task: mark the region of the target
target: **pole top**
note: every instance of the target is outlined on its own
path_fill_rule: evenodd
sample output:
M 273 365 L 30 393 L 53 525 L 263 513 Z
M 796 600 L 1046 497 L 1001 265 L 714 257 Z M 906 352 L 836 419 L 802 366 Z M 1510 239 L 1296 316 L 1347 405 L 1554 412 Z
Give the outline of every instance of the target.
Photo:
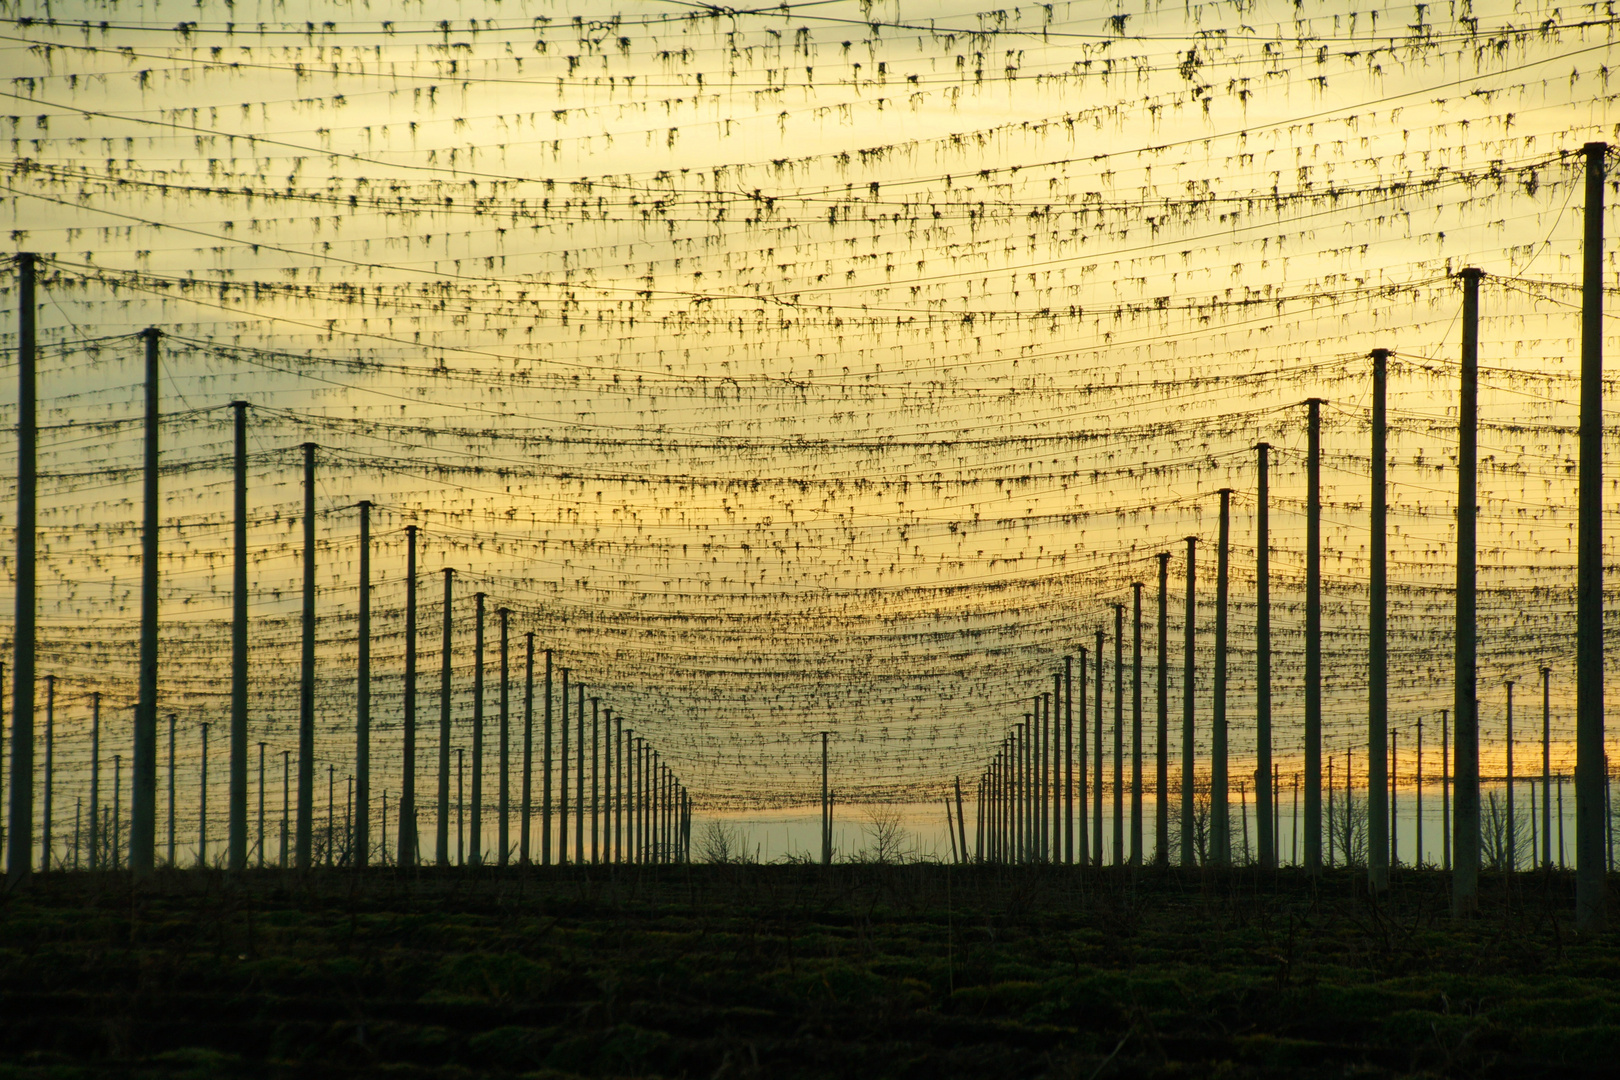
M 155 327 L 147 327 L 139 332 L 141 336 L 148 338 L 149 342 L 154 342 L 162 335 L 162 331 Z
M 1223 487 L 1218 489 L 1218 493 L 1224 498 L 1228 498 L 1233 493 L 1234 489 L 1230 487 Z
M 1132 589 L 1139 591 L 1145 587 L 1143 582 L 1139 581 L 1134 581 L 1136 582 L 1132 582 Z
M 1608 143 L 1600 141 L 1594 141 L 1584 144 L 1583 149 L 1587 154 L 1606 154 L 1608 147 Z
M 1457 272 L 1457 276 L 1472 283 L 1477 283 L 1486 274 L 1482 269 L 1475 267 L 1466 267 L 1461 269 Z
M 243 409 L 251 406 L 251 402 L 244 400 L 234 400 L 229 403 L 232 408 Z
M 363 510 L 369 510 L 374 504 L 370 499 L 363 499 L 358 501 L 357 506 Z
M 442 568 L 442 573 L 448 575 L 452 575 L 456 572 L 454 568 L 446 566 Z
M 1167 562 L 1171 557 L 1171 552 L 1158 552 L 1155 557 L 1162 562 Z
M 314 442 L 305 442 L 299 445 L 307 454 L 311 454 L 318 448 L 318 444 Z
M 1186 543 L 1190 546 L 1195 545 L 1200 539 L 1196 536 L 1190 535 L 1184 538 Z
M 413 534 L 419 530 L 419 526 L 412 524 L 408 524 L 405 528 L 405 532 Z
M 1552 669 L 1549 667 L 1545 666 L 1540 669 L 1541 674 L 1545 677 L 1549 677 L 1551 673 Z
M 1255 444 L 1254 449 L 1263 453 L 1268 452 L 1272 447 L 1268 442 L 1262 441 Z
M 1371 350 L 1370 355 L 1375 361 L 1385 361 L 1392 354 L 1392 350 L 1385 348 L 1375 348 Z

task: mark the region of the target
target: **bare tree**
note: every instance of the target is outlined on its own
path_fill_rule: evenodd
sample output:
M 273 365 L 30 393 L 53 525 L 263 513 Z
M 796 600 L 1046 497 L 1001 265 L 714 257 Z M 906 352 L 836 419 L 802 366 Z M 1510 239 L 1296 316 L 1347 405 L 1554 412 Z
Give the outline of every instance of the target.
M 901 826 L 901 812 L 897 807 L 889 805 L 875 805 L 868 808 L 865 813 L 866 822 L 864 826 L 869 845 L 858 854 L 859 861 L 883 864 L 895 864 L 909 861 L 914 855 L 914 846 L 910 833 Z
M 697 838 L 696 847 L 699 861 L 720 865 L 745 863 L 749 861 L 745 837 L 739 826 L 712 819 L 707 822 Z

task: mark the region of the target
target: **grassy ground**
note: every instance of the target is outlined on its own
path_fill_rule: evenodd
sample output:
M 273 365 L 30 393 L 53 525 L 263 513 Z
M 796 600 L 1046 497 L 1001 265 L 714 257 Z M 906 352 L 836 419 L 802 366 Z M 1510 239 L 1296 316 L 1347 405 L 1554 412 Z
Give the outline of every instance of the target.
M 1484 882 L 1482 918 L 1458 927 L 1446 915 L 1445 879 L 1435 872 L 1397 872 L 1390 899 L 1373 907 L 1344 871 L 1314 889 L 1293 874 L 1124 874 L 975 868 L 746 866 L 480 874 L 248 876 L 174 873 L 137 892 L 117 876 L 51 875 L 0 899 L 0 1076 L 191 1075 L 827 1077 L 1242 1076 L 1591 1076 L 1620 1062 L 1620 934 L 1582 937 L 1570 929 L 1573 883 L 1567 875 Z

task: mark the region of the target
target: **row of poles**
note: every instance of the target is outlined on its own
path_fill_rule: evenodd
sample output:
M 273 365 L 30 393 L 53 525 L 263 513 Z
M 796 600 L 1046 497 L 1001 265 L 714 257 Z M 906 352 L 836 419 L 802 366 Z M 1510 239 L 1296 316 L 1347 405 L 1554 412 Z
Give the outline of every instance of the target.
M 1052 689 L 1035 694 L 1022 720 L 1009 728 L 979 779 L 972 861 L 1102 866 L 1111 850 L 1113 865 L 1143 866 L 1145 794 L 1155 794 L 1152 866 L 1170 865 L 1172 820 L 1178 825 L 1180 865 L 1230 865 L 1241 860 L 1272 869 L 1282 864 L 1282 802 L 1286 786 L 1279 764 L 1237 782 L 1245 857 L 1235 860 L 1229 789 L 1222 788 L 1219 754 L 1211 760 L 1207 820 L 1193 806 L 1200 783 L 1192 773 L 1190 742 L 1184 740 L 1179 819 L 1171 812 L 1173 785 L 1169 777 L 1166 605 L 1161 577 L 1157 775 L 1151 782 L 1144 774 L 1141 585 L 1136 583 L 1135 629 L 1129 675 L 1122 655 L 1124 604 L 1116 604 L 1112 784 L 1106 778 L 1104 631 L 1097 631 L 1096 703 L 1088 721 L 1087 689 L 1088 649 L 1079 649 L 1079 708 L 1075 707 L 1075 656 L 1064 656 L 1062 671 L 1052 675 Z M 1495 816 L 1501 851 L 1492 857 L 1510 871 L 1519 866 L 1516 786 L 1530 784 L 1530 865 L 1552 866 L 1554 783 L 1557 787 L 1559 848 L 1562 852 L 1564 774 L 1553 773 L 1551 747 L 1551 668 L 1540 668 L 1542 696 L 1540 824 L 1536 822 L 1535 778 L 1516 775 L 1512 679 L 1505 682 L 1506 714 L 1504 805 Z M 1354 758 L 1348 751 L 1336 780 L 1332 760 L 1317 796 L 1320 821 L 1322 790 L 1327 793 L 1325 829 L 1313 845 L 1306 831 L 1306 863 L 1300 863 L 1298 802 L 1304 776 L 1294 773 L 1293 862 L 1322 867 L 1321 836 L 1327 837 L 1326 865 L 1334 865 L 1334 843 L 1347 855 L 1352 845 L 1345 837 L 1346 810 L 1335 825 L 1332 795 L 1342 790 L 1348 808 L 1354 793 Z M 1440 710 L 1442 869 L 1452 870 L 1452 788 L 1449 708 Z M 1409 781 L 1413 797 L 1414 865 L 1423 864 L 1425 784 L 1422 716 L 1415 723 L 1415 770 Z M 1398 863 L 1400 782 L 1395 728 L 1390 729 L 1388 796 L 1390 866 Z M 1603 790 L 1606 868 L 1614 870 L 1612 773 L 1605 761 Z M 959 780 L 954 824 L 948 795 L 945 806 L 954 849 L 963 823 Z M 1247 817 L 1252 792 L 1257 836 L 1251 858 Z M 1129 725 L 1124 717 L 1123 696 L 1129 680 L 1133 700 Z M 1124 747 L 1129 729 L 1131 772 L 1126 776 Z M 1104 842 L 1111 805 L 1112 844 Z
M 631 727 L 561 667 L 561 714 L 554 727 L 553 653 L 544 649 L 540 863 L 551 864 L 554 834 L 557 862 L 673 862 L 689 857 L 692 802 L 689 791 L 649 738 Z M 35 799 L 36 617 L 36 255 L 17 255 L 19 294 L 19 382 L 16 592 L 8 872 L 14 880 L 30 874 Z M 137 700 L 132 745 L 128 867 L 138 876 L 150 874 L 157 864 L 159 386 L 160 330 L 142 330 L 145 353 L 144 509 Z M 234 408 L 234 541 L 227 864 L 233 871 L 247 868 L 248 694 L 247 402 L 235 401 Z M 304 541 L 294 866 L 303 871 L 313 866 L 316 644 L 315 481 L 317 444 L 303 447 Z M 370 849 L 371 720 L 370 501 L 360 501 L 353 865 L 366 866 Z M 401 786 L 396 863 L 405 868 L 417 863 L 417 526 L 409 524 Z M 449 865 L 454 569 L 445 567 L 435 859 Z M 498 781 L 495 861 L 505 866 L 512 856 L 510 611 L 496 610 L 499 627 Z M 473 865 L 485 862 L 483 834 L 485 754 L 486 594 L 475 593 L 475 617 L 470 846 Z M 525 682 L 517 862 L 532 861 L 535 634 L 525 634 Z M 41 866 L 49 867 L 53 840 L 50 819 L 55 679 L 49 675 Z M 575 714 L 574 801 L 569 805 L 569 707 Z M 553 803 L 554 732 L 561 750 L 554 763 L 560 783 Z M 98 799 L 92 784 L 92 818 Z
M 1576 708 L 1575 822 L 1578 926 L 1600 929 L 1606 921 L 1607 767 L 1604 748 L 1602 542 L 1602 259 L 1606 143 L 1584 146 L 1585 183 L 1577 547 Z M 1460 272 L 1463 296 L 1459 417 L 1457 546 L 1452 769 L 1456 787 L 1450 834 L 1453 914 L 1463 917 L 1477 912 L 1481 846 L 1476 558 L 1479 286 L 1484 272 L 1472 267 Z M 1063 811 L 1064 857 L 1073 860 L 1074 817 L 1057 805 L 1051 713 L 1061 703 L 1066 731 L 1072 736 L 1072 659 L 1067 656 L 1051 690 L 1036 694 L 1026 720 L 1003 738 L 978 781 L 985 808 L 988 851 L 996 859 L 1020 859 L 1051 851 L 1050 821 Z M 1388 348 L 1371 351 L 1372 376 L 1367 773 L 1368 887 L 1374 894 L 1387 889 L 1391 856 L 1387 625 L 1387 454 L 1386 389 Z M 1304 867 L 1312 875 L 1322 870 L 1321 564 L 1320 399 L 1307 400 L 1308 420 L 1304 724 Z M 1212 862 L 1231 862 L 1227 702 L 1227 618 L 1230 489 L 1220 490 L 1209 789 Z M 1257 462 L 1256 778 L 1273 777 L 1267 444 L 1260 443 Z M 1193 865 L 1194 800 L 1195 537 L 1188 537 L 1180 791 L 1181 863 Z M 1157 859 L 1168 859 L 1167 622 L 1169 552 L 1160 552 L 1159 563 L 1158 770 Z M 1132 860 L 1140 862 L 1142 847 L 1141 627 L 1143 583 L 1134 583 L 1131 830 Z M 1095 786 L 1092 843 L 1101 853 L 1104 629 L 1096 630 Z M 1124 603 L 1114 604 L 1116 792 L 1122 767 Z M 1257 801 L 1261 866 L 1276 866 L 1271 799 Z M 1065 737 L 1063 798 L 1073 799 L 1072 738 Z M 1124 849 L 1122 802 L 1115 798 L 1114 850 Z

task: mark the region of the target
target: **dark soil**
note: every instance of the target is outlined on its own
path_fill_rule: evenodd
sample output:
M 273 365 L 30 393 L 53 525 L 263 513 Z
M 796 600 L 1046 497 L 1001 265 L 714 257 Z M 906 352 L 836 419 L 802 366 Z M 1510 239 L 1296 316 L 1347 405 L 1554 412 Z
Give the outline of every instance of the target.
M 1371 904 L 1355 875 L 1340 870 L 1315 888 L 1294 873 L 1085 872 L 927 866 L 635 868 L 297 875 L 166 873 L 137 891 L 120 875 L 46 875 L 0 898 L 0 1076 L 385 1076 L 791 1077 L 1426 1076 L 1592 1076 L 1620 1066 L 1620 934 L 1580 935 L 1572 931 L 1573 883 L 1569 874 L 1484 881 L 1481 917 L 1459 925 L 1448 917 L 1445 875 L 1398 871 L 1389 898 Z

